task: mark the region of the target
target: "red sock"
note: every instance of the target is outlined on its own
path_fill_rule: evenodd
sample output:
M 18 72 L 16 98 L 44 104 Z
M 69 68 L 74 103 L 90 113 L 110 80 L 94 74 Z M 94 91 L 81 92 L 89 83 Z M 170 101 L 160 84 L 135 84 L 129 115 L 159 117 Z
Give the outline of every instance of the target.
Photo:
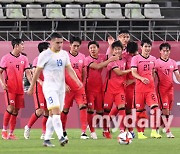
M 108 124 L 106 118 L 104 118 L 103 121 L 103 131 L 105 131 L 105 132 L 109 130 Z M 102 116 L 109 116 L 109 113 L 108 112 L 104 112 L 104 115 Z
M 80 114 L 81 128 L 82 132 L 86 132 L 87 124 L 87 109 L 80 109 Z
M 122 118 L 122 120 L 120 124 L 120 129 L 121 131 L 125 131 L 125 128 L 123 120 L 124 121 L 125 114 L 126 116 L 125 109 L 120 109 L 119 112 L 119 116 L 123 117 Z
M 156 117 L 159 109 L 158 107 L 154 107 L 156 108 L 152 108 L 151 111 L 151 115 L 155 117 L 154 118 L 153 120 L 154 120 L 153 124 L 154 124 L 152 127 L 152 129 L 157 129 L 158 127 L 156 121 L 157 121 Z M 152 115 L 152 113 L 153 113 L 153 114 Z M 152 120 L 152 119 L 151 118 L 151 120 Z
M 128 119 L 128 124 L 131 125 L 132 123 L 132 119 Z M 133 132 L 133 128 L 131 127 L 129 127 L 128 130 L 129 132 Z
M 92 127 L 92 122 L 94 114 L 93 113 L 89 113 L 87 114 L 88 124 L 91 132 L 95 132 L 95 130 L 93 126 Z
M 27 126 L 30 128 L 32 127 L 32 126 L 37 120 L 39 117 L 35 114 L 37 113 L 33 113 L 31 116 L 31 117 L 28 122 Z
M 61 118 L 63 130 L 64 132 L 66 129 L 67 115 L 68 113 L 61 112 Z
M 42 133 L 45 134 L 46 130 L 46 124 L 48 117 L 49 116 L 43 116 L 42 121 Z
M 8 132 L 12 134 L 14 131 L 16 124 L 17 115 L 13 115 L 12 113 L 10 120 L 10 132 Z
M 142 132 L 142 128 L 137 125 L 139 120 L 141 119 L 139 115 L 142 113 L 140 112 L 136 112 L 136 127 L 138 132 Z
M 6 130 L 7 130 L 8 125 L 11 115 L 11 113 L 10 113 L 6 110 L 4 114 L 3 123 L 3 129 Z
M 116 116 L 118 113 L 119 112 L 117 108 L 115 107 L 113 108 L 112 108 L 109 114 L 110 118 L 112 116 Z

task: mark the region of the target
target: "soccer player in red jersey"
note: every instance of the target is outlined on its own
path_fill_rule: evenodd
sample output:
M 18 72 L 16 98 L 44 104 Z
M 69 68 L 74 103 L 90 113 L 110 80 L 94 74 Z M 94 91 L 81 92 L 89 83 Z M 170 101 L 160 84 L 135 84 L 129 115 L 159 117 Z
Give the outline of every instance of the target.
M 173 104 L 174 99 L 173 84 L 173 72 L 178 82 L 180 82 L 180 76 L 177 64 L 176 63 L 173 59 L 169 58 L 170 57 L 171 47 L 169 43 L 162 43 L 159 48 L 160 50 L 160 58 L 157 59 L 155 65 L 157 75 L 158 79 L 157 92 L 158 95 L 159 105 L 162 111 L 162 116 L 167 119 L 168 122 L 169 118 L 170 113 L 171 115 L 171 111 Z M 174 138 L 174 136 L 171 132 L 170 129 L 165 129 L 167 137 L 170 138 Z
M 24 41 L 20 39 L 13 39 L 11 43 L 13 48 L 12 52 L 9 53 L 2 57 L 0 64 L 0 80 L 3 90 L 4 88 L 5 94 L 5 99 L 7 104 L 7 108 L 4 114 L 2 136 L 3 139 L 13 139 L 11 140 L 17 139 L 13 132 L 15 128 L 17 116 L 20 109 L 20 108 L 24 108 L 24 97 L 23 82 L 23 78 L 24 70 L 26 74 L 29 81 L 31 82 L 31 74 L 29 64 L 27 57 L 21 54 L 24 48 Z M 9 134 L 7 133 L 8 125 L 9 123 L 10 125 L 9 130 Z M 4 75 L 3 77 L 3 73 L 4 71 Z
M 133 57 L 131 63 L 132 75 L 136 78 L 135 91 L 135 97 L 136 111 L 136 115 L 138 135 L 138 139 L 144 139 L 148 138 L 144 135 L 144 128 L 140 125 L 139 121 L 146 117 L 145 105 L 147 104 L 151 109 L 151 114 L 156 118 L 156 114 L 159 109 L 158 104 L 158 102 L 155 90 L 154 78 L 155 64 L 156 58 L 150 55 L 151 50 L 152 46 L 152 42 L 148 39 L 144 39 L 141 43 L 141 48 L 142 52 L 140 54 Z M 156 131 L 156 121 L 153 122 L 154 126 L 152 126 L 151 137 L 154 138 L 161 138 L 161 134 L 160 136 Z
M 86 139 L 90 138 L 86 135 L 87 121 L 87 104 L 85 90 L 83 86 L 80 90 L 76 83 L 72 80 L 70 76 L 66 73 L 66 90 L 65 102 L 63 110 L 61 114 L 62 126 L 63 124 L 64 137 L 67 138 L 66 126 L 67 118 L 68 113 L 70 108 L 73 104 L 74 99 L 75 100 L 79 107 L 80 112 L 80 116 L 81 126 L 82 133 L 80 138 L 82 139 Z M 79 49 L 81 44 L 81 39 L 78 37 L 71 37 L 70 42 L 70 50 L 68 53 L 70 60 L 71 64 L 79 79 L 79 80 L 83 82 L 84 78 L 84 65 L 85 55 L 81 53 L 79 53 Z
M 85 87 L 86 91 L 88 108 L 88 123 L 91 133 L 91 138 L 93 139 L 97 139 L 97 134 L 96 136 L 95 130 L 92 124 L 92 122 L 94 114 L 94 110 L 96 110 L 96 114 L 101 115 L 103 115 L 103 86 L 102 75 L 101 75 L 103 67 L 107 66 L 110 62 L 117 60 L 118 60 L 118 57 L 117 56 L 113 56 L 107 60 L 107 56 L 103 54 L 99 54 L 99 46 L 98 42 L 94 41 L 90 41 L 88 44 L 88 48 L 90 55 L 85 59 L 86 73 Z
M 33 94 L 35 106 L 35 113 L 32 114 L 29 120 L 27 125 L 25 126 L 24 131 L 24 137 L 25 139 L 29 139 L 30 135 L 30 129 L 37 120 L 43 113 L 44 115 L 42 121 L 42 134 L 40 138 L 43 139 L 44 139 L 44 137 L 46 129 L 46 124 L 48 117 L 48 111 L 46 103 L 42 89 L 43 79 L 44 81 L 43 73 L 41 72 L 40 76 L 37 82 L 36 83 L 34 90 L 34 94 Z M 38 48 L 39 52 L 40 53 L 48 48 L 50 44 L 49 42 L 41 42 L 38 44 Z M 35 72 L 36 64 L 37 66 L 38 57 L 36 57 L 33 62 L 33 72 Z
M 123 48 L 123 52 L 121 53 L 125 53 L 126 51 L 127 45 L 130 40 L 130 34 L 128 30 L 124 29 L 122 29 L 122 31 L 121 29 L 117 38 L 122 44 Z M 106 54 L 110 56 L 111 54 L 112 47 L 111 49 L 111 47 L 112 43 L 116 40 L 111 36 L 109 36 L 108 39 L 109 46 L 107 50 Z
M 125 73 L 126 74 L 132 71 L 130 70 L 132 69 L 126 70 L 125 71 L 126 65 L 126 61 L 123 57 L 122 59 L 122 53 L 123 47 L 120 41 L 114 41 L 112 45 L 112 55 L 114 56 L 118 56 L 119 58 L 117 61 L 111 62 L 107 65 L 107 70 L 108 70 L 107 74 L 107 78 L 105 83 L 104 92 L 104 116 L 109 116 L 113 103 L 115 103 L 115 104 L 118 109 L 119 116 L 123 117 L 122 118 L 122 120 L 120 124 L 120 131 L 121 133 L 124 132 L 125 126 L 124 128 L 123 121 L 123 120 L 125 116 L 125 101 L 126 103 L 125 96 L 125 90 L 124 86 L 126 79 Z M 104 137 L 110 139 L 111 137 L 111 135 L 107 126 L 107 122 L 106 119 L 104 119 L 103 134 Z

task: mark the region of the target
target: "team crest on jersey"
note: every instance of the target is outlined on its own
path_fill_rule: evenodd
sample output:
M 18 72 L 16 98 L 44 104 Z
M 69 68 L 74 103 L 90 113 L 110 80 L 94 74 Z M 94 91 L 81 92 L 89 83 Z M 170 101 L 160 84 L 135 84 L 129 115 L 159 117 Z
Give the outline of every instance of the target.
M 83 60 L 79 60 L 79 63 L 83 63 Z
M 170 68 L 174 68 L 171 64 Z
M 21 61 L 21 64 L 24 64 L 24 61 Z
M 10 103 L 13 104 L 14 104 L 14 100 L 10 100 Z

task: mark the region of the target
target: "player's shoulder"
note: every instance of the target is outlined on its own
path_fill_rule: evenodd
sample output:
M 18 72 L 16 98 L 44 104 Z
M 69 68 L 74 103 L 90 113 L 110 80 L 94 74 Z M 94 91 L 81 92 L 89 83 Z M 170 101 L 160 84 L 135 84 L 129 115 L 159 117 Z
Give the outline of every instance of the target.
M 2 55 L 2 59 L 8 59 L 13 56 L 12 55 L 11 53 L 9 53 L 5 54 L 3 57 Z
M 149 58 L 153 60 L 154 60 L 158 59 L 154 56 L 150 55 Z

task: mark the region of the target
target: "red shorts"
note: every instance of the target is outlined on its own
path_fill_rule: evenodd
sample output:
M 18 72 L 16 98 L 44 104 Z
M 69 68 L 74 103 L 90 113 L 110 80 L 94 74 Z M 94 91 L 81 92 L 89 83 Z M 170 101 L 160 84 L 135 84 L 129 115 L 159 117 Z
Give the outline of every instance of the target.
M 135 100 L 134 96 L 135 90 L 135 85 L 133 84 L 128 86 L 127 86 L 125 90 L 126 100 L 126 109 L 130 109 L 135 108 Z
M 125 106 L 125 100 L 126 102 L 125 97 L 125 93 L 124 92 L 115 94 L 110 93 L 106 92 L 105 91 L 104 100 L 104 109 L 106 109 L 111 110 L 113 103 L 113 101 L 118 108 L 119 105 L 123 105 L 124 104 Z
M 44 94 L 40 92 L 39 93 L 35 93 L 33 94 L 35 106 L 35 109 L 39 109 L 40 108 L 45 110 L 46 108 L 47 110 L 47 106 L 46 101 L 44 97 Z
M 68 108 L 72 107 L 74 99 L 78 105 L 83 104 L 87 104 L 85 91 L 84 88 L 82 88 L 79 90 L 67 92 L 66 91 L 65 100 L 64 108 L 68 109 Z
M 87 100 L 88 108 L 91 109 L 98 111 L 102 111 L 103 109 L 103 93 L 101 92 L 97 93 L 99 92 L 91 92 L 89 91 L 85 94 L 87 94 Z
M 159 105 L 160 109 L 167 109 L 171 110 L 172 108 L 172 107 L 174 100 L 174 95 L 172 91 L 170 92 L 168 92 L 158 91 L 158 97 Z
M 135 95 L 136 109 L 140 109 L 140 110 L 145 108 L 145 104 L 146 104 L 151 107 L 152 105 L 157 104 L 158 104 L 158 101 L 157 96 L 155 92 L 144 92 L 146 93 L 140 92 L 136 92 Z
M 24 94 L 18 94 L 10 93 L 7 91 L 5 91 L 5 100 L 7 105 L 11 105 L 18 109 L 23 108 L 25 107 L 24 102 Z

